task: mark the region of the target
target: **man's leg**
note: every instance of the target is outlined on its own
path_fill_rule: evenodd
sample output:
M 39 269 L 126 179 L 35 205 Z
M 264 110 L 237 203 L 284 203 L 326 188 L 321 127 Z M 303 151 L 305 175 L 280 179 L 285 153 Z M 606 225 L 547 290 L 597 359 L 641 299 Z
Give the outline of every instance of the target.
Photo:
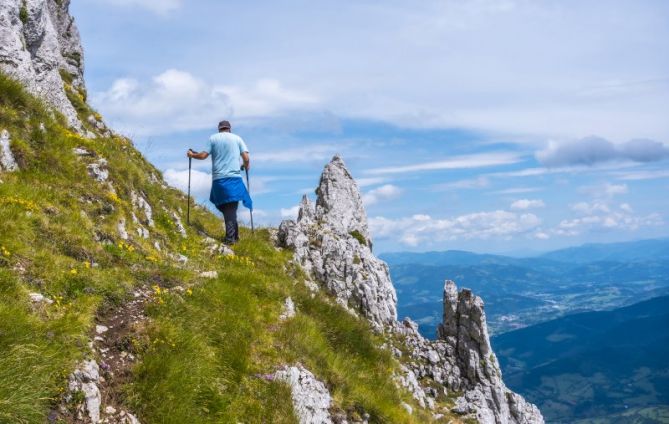
M 226 234 L 224 242 L 227 244 L 235 243 L 238 239 L 238 233 L 237 214 L 238 202 L 230 202 L 232 203 L 227 203 L 216 206 L 218 210 L 222 212 L 224 217 L 226 230 Z

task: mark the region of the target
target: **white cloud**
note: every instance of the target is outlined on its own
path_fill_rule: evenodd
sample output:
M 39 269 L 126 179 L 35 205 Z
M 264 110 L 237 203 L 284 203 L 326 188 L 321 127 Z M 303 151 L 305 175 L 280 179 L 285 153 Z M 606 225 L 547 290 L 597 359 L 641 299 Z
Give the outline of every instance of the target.
M 191 170 L 191 196 L 203 199 L 208 199 L 211 188 L 211 174 L 196 170 Z M 188 170 L 167 169 L 163 174 L 165 180 L 169 185 L 182 191 L 187 193 L 188 183 Z
M 616 177 L 621 180 L 626 180 L 633 181 L 655 179 L 665 178 L 669 178 L 669 170 L 661 170 L 642 170 L 621 172 L 615 173 Z
M 359 188 L 386 183 L 387 179 L 383 177 L 367 177 L 365 178 L 356 178 L 356 183 Z
M 539 240 L 546 240 L 550 239 L 550 235 L 545 232 L 541 231 L 538 231 L 531 235 L 535 238 Z
M 479 189 L 487 187 L 491 184 L 488 178 L 484 176 L 481 176 L 476 178 L 461 180 L 447 183 L 437 184 L 432 187 L 433 190 L 442 191 L 452 190 L 467 189 Z
M 490 212 L 481 212 L 463 215 L 451 218 L 436 219 L 428 215 L 423 214 L 405 218 L 393 219 L 382 217 L 374 217 L 369 220 L 370 228 L 375 237 L 382 238 L 391 238 L 408 245 L 415 246 L 423 243 L 428 244 L 435 242 L 449 240 L 487 239 L 494 238 L 507 239 L 517 235 L 529 233 L 537 229 L 541 222 L 540 218 L 531 213 L 517 213 L 500 210 Z
M 282 218 L 292 219 L 296 219 L 298 215 L 299 209 L 299 205 L 297 205 L 290 208 L 281 208 L 280 210 L 280 214 Z
M 565 142 L 560 143 L 551 139 L 546 148 L 536 153 L 536 158 L 543 164 L 550 167 L 558 166 L 579 165 L 591 166 L 597 163 L 618 160 L 625 160 L 637 162 L 651 162 L 669 158 L 669 147 L 657 141 L 646 139 L 634 139 L 617 145 L 601 137 L 591 136 L 577 141 Z
M 390 200 L 396 198 L 401 195 L 403 189 L 391 184 L 387 184 L 371 190 L 364 194 L 363 193 L 362 199 L 366 206 L 370 206 L 381 201 Z
M 256 116 L 267 117 L 278 114 L 286 113 L 292 109 L 311 105 L 316 100 L 306 95 L 283 88 L 277 80 L 262 79 L 251 86 L 218 86 L 210 84 L 188 72 L 175 69 L 169 69 L 156 76 L 149 82 L 141 82 L 131 78 L 117 79 L 107 91 L 96 93 L 92 96 L 92 102 L 103 111 L 111 124 L 116 128 L 131 135 L 157 135 L 180 131 L 214 128 L 217 122 L 224 117 L 232 119 L 250 119 Z
M 256 153 L 252 153 L 252 157 L 253 161 L 279 163 L 293 163 L 316 162 L 320 163 L 328 160 L 338 151 L 337 149 L 341 146 L 322 144 L 313 144 L 295 148 L 289 148 L 273 151 L 264 151 Z
M 510 208 L 514 210 L 523 210 L 541 208 L 545 207 L 545 203 L 541 200 L 520 199 L 520 200 L 515 201 L 511 204 Z
M 163 15 L 178 9 L 182 6 L 182 0 L 102 0 L 108 3 L 118 6 L 129 7 L 140 7 L 155 13 Z
M 477 168 L 512 164 L 520 162 L 522 159 L 519 155 L 511 153 L 501 153 L 485 153 L 461 156 L 457 156 L 442 161 L 428 162 L 410 165 L 405 165 L 377 168 L 367 170 L 363 173 L 374 175 L 383 174 L 411 173 L 414 172 L 440 170 Z
M 297 107 L 313 106 L 318 103 L 318 99 L 311 95 L 298 91 L 286 89 L 278 80 L 265 78 L 257 81 L 254 85 L 249 87 L 245 86 L 224 85 L 216 88 L 222 92 L 225 93 L 233 107 L 233 115 L 239 117 L 247 117 L 275 115 L 278 112 Z
M 609 199 L 615 196 L 619 195 L 628 194 L 628 188 L 627 184 L 618 184 L 604 183 L 597 185 L 586 186 L 579 188 L 580 192 L 587 194 L 595 198 Z
M 554 234 L 564 236 L 576 236 L 592 232 L 610 231 L 614 230 L 619 231 L 635 231 L 642 227 L 660 226 L 664 224 L 662 217 L 657 212 L 642 216 L 635 215 L 632 208 L 629 204 L 624 203 L 614 207 L 602 201 L 596 201 L 591 203 L 583 202 L 571 205 L 571 209 L 580 216 L 570 219 L 564 219 L 557 226 L 550 231 Z
M 490 193 L 503 195 L 518 194 L 530 193 L 539 191 L 543 190 L 541 188 L 523 187 L 513 187 L 508 189 L 498 190 Z

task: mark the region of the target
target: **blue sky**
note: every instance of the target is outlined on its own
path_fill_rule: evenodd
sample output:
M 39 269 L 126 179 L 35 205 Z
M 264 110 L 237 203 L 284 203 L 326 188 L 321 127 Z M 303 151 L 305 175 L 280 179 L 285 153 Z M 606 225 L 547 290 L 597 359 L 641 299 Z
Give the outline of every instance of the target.
M 542 251 L 587 242 L 618 241 L 669 235 L 669 3 L 664 1 L 444 0 L 371 2 L 293 1 L 78 0 L 71 5 L 84 42 L 88 96 L 113 128 L 129 136 L 174 186 L 185 187 L 187 172 L 186 148 L 202 146 L 220 118 L 228 118 L 250 147 L 253 164 L 252 182 L 258 222 L 273 225 L 291 216 L 302 193 L 312 194 L 323 166 L 333 154 L 340 152 L 361 186 L 377 251 L 462 249 L 498 253 Z M 194 192 L 205 203 L 209 186 L 208 164 L 199 163 L 194 174 Z

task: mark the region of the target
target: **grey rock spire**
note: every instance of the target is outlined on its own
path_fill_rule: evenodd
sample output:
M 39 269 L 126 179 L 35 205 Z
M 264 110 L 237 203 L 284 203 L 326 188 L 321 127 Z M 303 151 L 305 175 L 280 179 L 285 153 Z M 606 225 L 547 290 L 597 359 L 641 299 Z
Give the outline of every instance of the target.
M 397 318 L 395 289 L 391 282 L 387 265 L 372 254 L 366 215 L 358 188 L 340 156 L 335 156 L 325 168 L 321 177 L 315 207 L 305 195 L 300 204 L 297 221 L 285 221 L 280 225 L 278 237 L 280 244 L 295 250 L 295 259 L 315 282 L 329 291 L 339 303 L 368 319 L 378 331 L 395 324 Z
M 82 127 L 76 111 L 65 92 L 65 83 L 61 75 L 65 75 L 75 89 L 85 90 L 83 75 L 83 51 L 81 46 L 79 33 L 73 19 L 69 14 L 69 0 L 3 0 L 0 4 L 0 70 L 23 83 L 31 93 L 36 95 L 61 112 L 67 118 L 69 125 L 81 131 Z

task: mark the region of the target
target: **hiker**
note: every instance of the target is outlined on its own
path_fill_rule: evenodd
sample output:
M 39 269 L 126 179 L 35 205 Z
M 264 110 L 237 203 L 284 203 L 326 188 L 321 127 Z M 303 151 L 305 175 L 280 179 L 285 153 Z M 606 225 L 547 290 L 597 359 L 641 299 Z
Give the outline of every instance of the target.
M 231 125 L 229 121 L 223 120 L 218 125 L 218 132 L 210 137 L 206 148 L 200 152 L 195 152 L 191 149 L 187 152 L 187 156 L 194 159 L 203 160 L 212 155 L 212 186 L 209 200 L 223 213 L 226 231 L 224 243 L 228 245 L 235 244 L 239 239 L 239 235 L 237 219 L 237 211 L 240 200 L 248 209 L 252 210 L 252 201 L 247 189 L 244 185 L 241 170 L 250 170 L 250 159 L 247 147 L 242 138 L 231 132 Z M 240 156 L 243 164 L 240 170 Z

